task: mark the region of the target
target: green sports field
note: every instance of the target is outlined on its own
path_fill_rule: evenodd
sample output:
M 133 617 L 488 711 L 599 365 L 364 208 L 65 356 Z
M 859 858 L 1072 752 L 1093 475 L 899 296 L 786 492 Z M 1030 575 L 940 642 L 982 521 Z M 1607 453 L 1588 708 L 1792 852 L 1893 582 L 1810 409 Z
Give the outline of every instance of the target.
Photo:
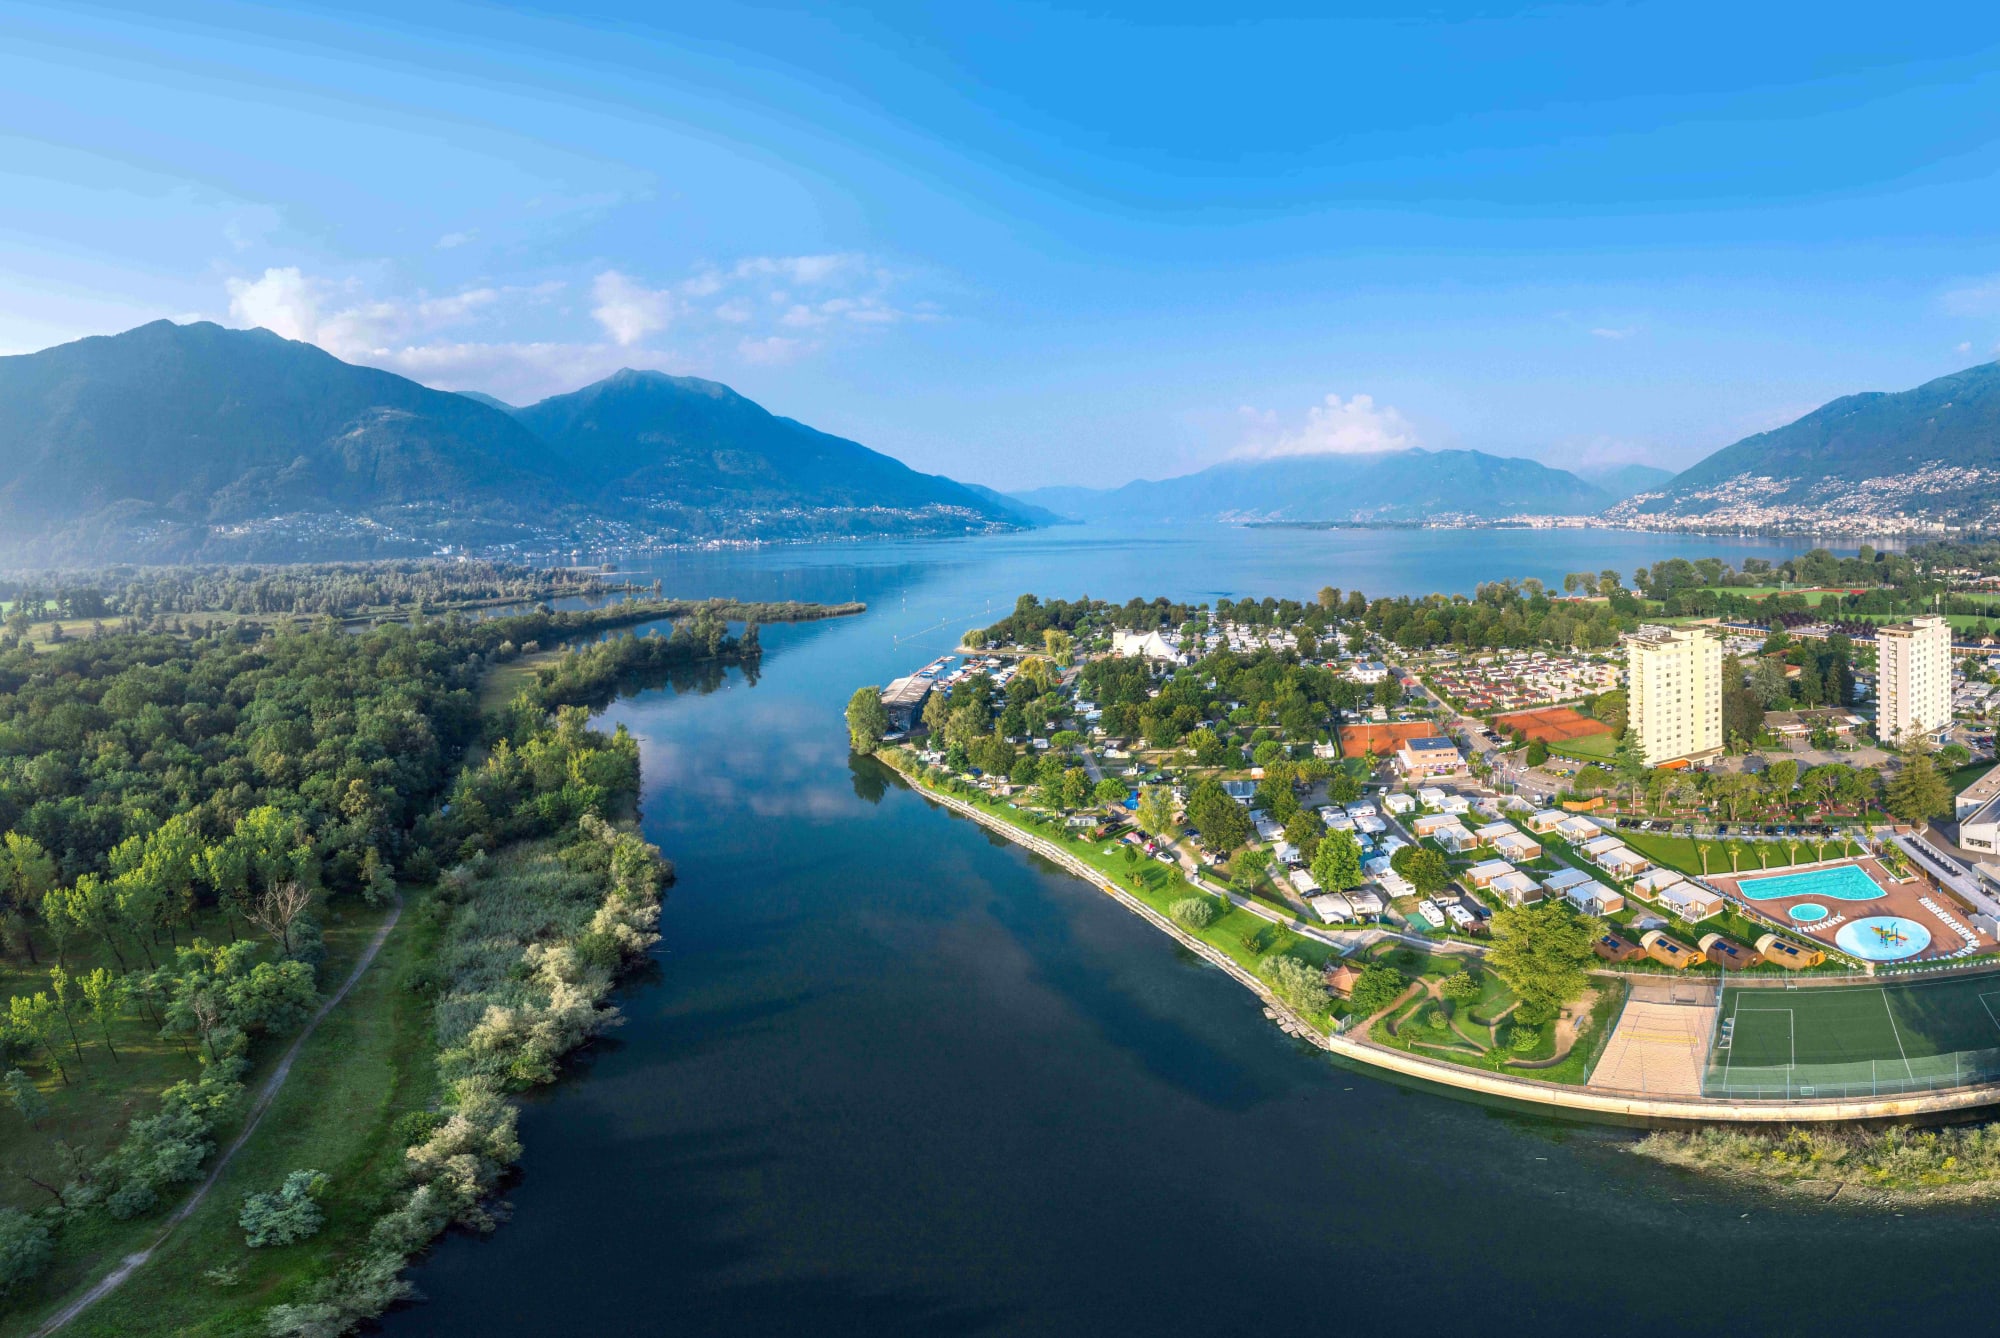
M 2000 1079 L 2000 972 L 1861 987 L 1729 988 L 1724 990 L 1704 1088 L 1706 1096 L 1773 1099 L 1890 1094 Z

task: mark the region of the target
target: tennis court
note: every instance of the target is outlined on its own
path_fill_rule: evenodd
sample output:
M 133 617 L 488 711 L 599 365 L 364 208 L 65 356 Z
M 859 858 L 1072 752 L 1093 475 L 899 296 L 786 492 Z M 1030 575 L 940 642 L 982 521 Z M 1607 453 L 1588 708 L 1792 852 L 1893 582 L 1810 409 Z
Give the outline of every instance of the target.
M 1858 986 L 1777 988 L 1730 987 L 1724 990 L 1703 1088 L 1707 1096 L 1757 1099 L 1874 1095 L 1945 1088 L 2000 1078 L 2000 972 L 1933 980 Z

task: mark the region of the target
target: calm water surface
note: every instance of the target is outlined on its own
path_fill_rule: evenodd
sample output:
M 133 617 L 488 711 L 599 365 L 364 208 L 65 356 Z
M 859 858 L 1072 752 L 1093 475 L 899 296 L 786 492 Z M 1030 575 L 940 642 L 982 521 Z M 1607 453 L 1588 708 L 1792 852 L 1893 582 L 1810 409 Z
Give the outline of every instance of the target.
M 622 992 L 629 1023 L 523 1112 L 524 1162 L 512 1221 L 488 1239 L 450 1238 L 414 1274 L 430 1302 L 390 1317 L 392 1335 L 599 1334 L 749 1335 L 1200 1334 L 1321 1328 L 1391 1334 L 1881 1333 L 1895 1326 L 1989 1331 L 1988 1261 L 2000 1234 L 1984 1213 L 1907 1216 L 1783 1206 L 1654 1169 L 1623 1151 L 1630 1135 L 1509 1117 L 1349 1072 L 1271 1028 L 1251 996 L 1104 898 L 848 759 L 838 713 L 853 687 L 909 671 L 1026 589 L 1069 595 L 1304 595 L 1326 583 L 1380 593 L 1467 589 L 1479 579 L 1639 565 L 1673 553 L 1781 556 L 1794 549 L 1609 534 L 1174 532 L 1118 537 L 1078 528 L 994 541 L 825 547 L 677 558 L 657 568 L 670 594 L 869 601 L 864 618 L 768 630 L 760 680 L 731 675 L 715 692 L 643 692 L 608 711 L 643 741 L 645 830 L 679 865 L 655 970 Z

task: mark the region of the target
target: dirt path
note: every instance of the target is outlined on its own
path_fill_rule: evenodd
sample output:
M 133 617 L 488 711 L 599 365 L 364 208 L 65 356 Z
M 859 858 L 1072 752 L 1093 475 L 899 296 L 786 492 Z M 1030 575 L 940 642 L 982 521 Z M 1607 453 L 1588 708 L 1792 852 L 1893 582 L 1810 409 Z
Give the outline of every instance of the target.
M 286 1081 L 301 1050 L 323 1019 L 343 1000 L 370 967 L 399 919 L 404 905 L 399 894 L 391 913 L 372 937 L 347 979 L 315 1012 L 260 1087 L 240 1132 L 218 1159 L 203 1182 L 166 1221 L 145 1248 L 125 1256 L 113 1270 L 34 1331 L 33 1338 L 44 1338 L 61 1330 L 99 1300 L 117 1289 L 131 1274 L 148 1262 L 180 1223 L 193 1214 L 219 1180 L 235 1155 L 251 1138 Z

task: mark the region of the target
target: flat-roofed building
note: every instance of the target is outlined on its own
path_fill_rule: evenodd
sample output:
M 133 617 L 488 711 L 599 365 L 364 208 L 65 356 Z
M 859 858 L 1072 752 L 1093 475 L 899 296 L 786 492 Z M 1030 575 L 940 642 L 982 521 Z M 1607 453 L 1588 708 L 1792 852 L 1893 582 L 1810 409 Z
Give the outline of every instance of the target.
M 1628 731 L 1647 766 L 1657 766 L 1671 761 L 1708 758 L 1720 753 L 1723 747 L 1721 703 L 1721 641 L 1709 628 L 1671 628 L 1648 626 L 1624 637 L 1627 659 Z
M 1929 615 L 1877 629 L 1877 737 L 1883 742 L 1898 746 L 1949 725 L 1951 718 L 1951 636 L 1949 622 L 1941 616 Z

